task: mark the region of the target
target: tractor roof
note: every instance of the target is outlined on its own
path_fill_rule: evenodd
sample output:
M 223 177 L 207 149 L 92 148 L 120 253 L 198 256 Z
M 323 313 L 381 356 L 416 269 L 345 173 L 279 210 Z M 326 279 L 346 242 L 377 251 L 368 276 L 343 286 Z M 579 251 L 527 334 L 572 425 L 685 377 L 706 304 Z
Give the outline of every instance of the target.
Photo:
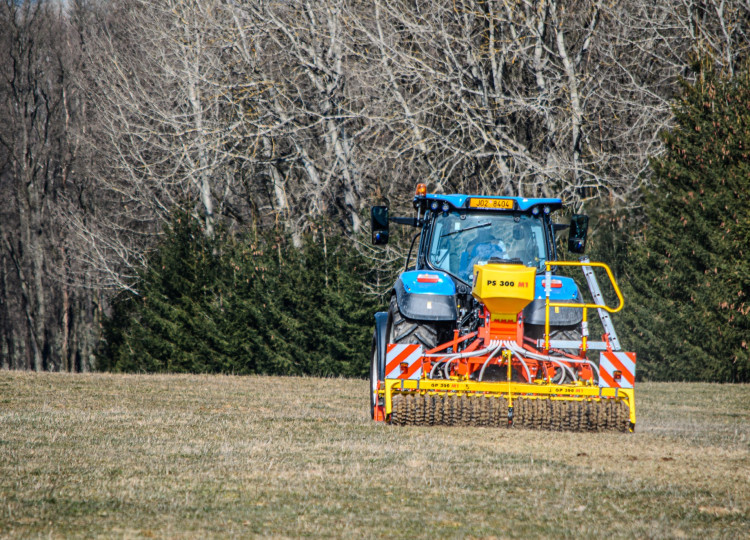
M 548 206 L 550 212 L 558 209 L 562 207 L 562 203 L 561 199 L 555 198 L 536 198 L 493 196 L 454 194 L 449 195 L 428 193 L 423 196 L 419 196 L 415 197 L 415 205 L 417 205 L 422 201 L 428 205 L 433 201 L 446 202 L 456 209 L 463 208 L 475 210 L 502 210 L 529 211 L 536 206 Z

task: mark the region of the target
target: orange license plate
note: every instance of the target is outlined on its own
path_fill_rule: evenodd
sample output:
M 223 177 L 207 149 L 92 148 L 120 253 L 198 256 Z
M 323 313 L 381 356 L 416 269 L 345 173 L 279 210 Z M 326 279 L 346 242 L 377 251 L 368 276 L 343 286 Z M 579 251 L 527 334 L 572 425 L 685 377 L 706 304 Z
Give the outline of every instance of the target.
M 469 201 L 469 208 L 497 209 L 505 209 L 512 210 L 514 207 L 514 201 L 507 199 L 474 198 Z

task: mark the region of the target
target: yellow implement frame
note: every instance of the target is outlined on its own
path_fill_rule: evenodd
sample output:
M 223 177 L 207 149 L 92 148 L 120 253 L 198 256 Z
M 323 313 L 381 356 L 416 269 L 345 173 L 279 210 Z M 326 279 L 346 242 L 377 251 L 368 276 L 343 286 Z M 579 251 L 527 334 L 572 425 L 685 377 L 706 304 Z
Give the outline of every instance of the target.
M 479 382 L 466 379 L 433 380 L 425 378 L 424 373 L 420 379 L 386 379 L 379 392 L 384 398 L 385 417 L 389 418 L 393 411 L 393 396 L 399 394 L 441 395 L 503 397 L 507 399 L 509 407 L 509 419 L 512 415 L 513 399 L 543 399 L 567 401 L 599 401 L 613 399 L 625 403 L 629 410 L 630 429 L 633 430 L 636 420 L 634 389 L 601 387 L 590 384 L 555 384 L 547 382 L 534 383 L 512 382 L 511 362 L 512 354 L 507 348 L 503 352 L 503 357 L 508 367 L 507 381 Z M 571 308 L 583 308 L 584 329 L 588 319 L 588 309 L 603 309 L 610 313 L 616 313 L 624 307 L 624 300 L 621 292 L 610 269 L 606 264 L 597 262 L 550 261 L 546 263 L 545 304 L 545 330 L 544 345 L 545 351 L 549 351 L 550 343 L 550 307 Z M 603 304 L 550 302 L 551 270 L 552 266 L 602 267 L 608 276 L 619 301 L 619 305 L 613 308 Z M 581 351 L 585 354 L 587 347 L 587 336 L 583 333 L 581 345 Z
M 383 391 L 384 396 L 386 417 L 392 413 L 392 401 L 394 392 L 407 391 L 415 391 L 425 394 L 442 394 L 453 393 L 457 395 L 496 395 L 508 398 L 511 404 L 512 395 L 527 398 L 541 397 L 569 401 L 598 400 L 602 398 L 616 398 L 625 402 L 629 409 L 630 424 L 634 427 L 636 419 L 634 393 L 634 389 L 600 388 L 595 386 L 575 385 L 534 384 L 509 382 L 484 382 L 449 380 L 409 379 L 386 379 Z
M 610 269 L 606 264 L 598 262 L 554 261 L 546 261 L 545 290 L 545 337 L 544 350 L 549 352 L 550 316 L 550 307 L 574 308 L 583 308 L 583 312 L 582 316 L 583 326 L 586 327 L 588 320 L 587 310 L 590 308 L 599 309 L 603 309 L 610 313 L 615 313 L 620 311 L 624 305 L 624 299 L 620 290 Z M 583 303 L 551 302 L 549 293 L 551 285 L 551 266 L 558 266 L 599 267 L 604 268 L 609 278 L 615 292 L 618 298 L 619 304 L 615 309 L 603 304 Z M 587 349 L 587 335 L 582 335 L 582 343 L 581 350 L 585 353 Z

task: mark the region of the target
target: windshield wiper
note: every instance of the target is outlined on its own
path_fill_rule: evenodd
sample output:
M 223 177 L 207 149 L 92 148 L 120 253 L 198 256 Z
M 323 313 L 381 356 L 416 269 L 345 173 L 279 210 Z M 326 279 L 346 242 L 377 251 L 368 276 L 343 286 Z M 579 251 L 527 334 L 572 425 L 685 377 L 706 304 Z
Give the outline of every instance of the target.
M 488 223 L 477 224 L 477 225 L 458 230 L 447 233 L 441 235 L 441 238 L 465 232 L 471 230 L 483 227 L 490 226 L 492 222 L 486 222 Z

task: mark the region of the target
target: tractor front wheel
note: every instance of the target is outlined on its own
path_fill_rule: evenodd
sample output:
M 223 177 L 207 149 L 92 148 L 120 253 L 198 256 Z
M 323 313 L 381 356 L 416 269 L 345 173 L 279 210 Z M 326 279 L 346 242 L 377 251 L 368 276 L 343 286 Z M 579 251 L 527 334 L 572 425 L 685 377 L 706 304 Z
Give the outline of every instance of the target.
M 369 380 L 370 384 L 370 400 L 371 418 L 375 419 L 376 408 L 379 404 L 378 388 L 379 380 L 378 352 L 377 341 L 377 336 L 374 336 L 373 339 L 371 359 L 370 378 Z

